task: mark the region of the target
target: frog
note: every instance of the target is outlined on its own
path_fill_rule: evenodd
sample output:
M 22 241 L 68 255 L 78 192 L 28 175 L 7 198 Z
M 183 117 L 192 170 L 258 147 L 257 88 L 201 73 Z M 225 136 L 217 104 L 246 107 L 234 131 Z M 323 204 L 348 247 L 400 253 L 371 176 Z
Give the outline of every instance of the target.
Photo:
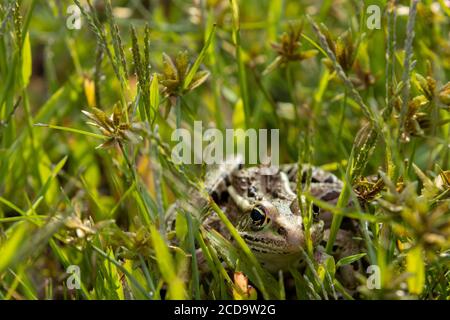
M 299 174 L 299 166 L 295 163 L 268 168 L 264 166 L 257 166 L 245 167 L 239 158 L 233 161 L 228 161 L 214 170 L 209 171 L 205 179 L 205 189 L 212 199 L 226 215 L 237 231 L 263 267 L 272 272 L 289 269 L 303 263 L 306 244 L 305 222 L 300 209 L 300 205 L 305 203 L 305 196 L 298 197 L 296 192 L 297 186 L 297 178 L 301 177 L 301 185 L 309 184 L 309 194 L 314 198 L 336 206 L 344 184 L 336 175 L 319 167 L 306 164 L 301 166 L 301 174 Z M 328 238 L 333 214 L 312 203 L 313 220 L 309 229 L 310 236 L 313 247 L 318 249 L 318 258 L 323 260 L 326 255 L 324 247 Z M 344 221 L 345 229 L 339 230 L 333 250 L 336 259 L 353 254 L 359 253 L 360 247 L 353 239 L 356 234 L 355 223 Z M 214 211 L 210 210 L 202 221 L 203 228 L 216 230 L 226 238 L 232 238 L 227 229 Z M 193 197 L 196 207 L 202 207 L 201 200 Z

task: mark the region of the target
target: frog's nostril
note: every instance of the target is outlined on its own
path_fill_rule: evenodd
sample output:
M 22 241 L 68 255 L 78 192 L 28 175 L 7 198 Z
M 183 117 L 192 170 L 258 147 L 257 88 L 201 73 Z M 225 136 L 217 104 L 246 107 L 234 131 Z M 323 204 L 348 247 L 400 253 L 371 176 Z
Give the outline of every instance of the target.
M 279 235 L 284 236 L 288 235 L 287 234 L 287 232 L 285 228 L 283 227 L 279 227 L 277 231 Z

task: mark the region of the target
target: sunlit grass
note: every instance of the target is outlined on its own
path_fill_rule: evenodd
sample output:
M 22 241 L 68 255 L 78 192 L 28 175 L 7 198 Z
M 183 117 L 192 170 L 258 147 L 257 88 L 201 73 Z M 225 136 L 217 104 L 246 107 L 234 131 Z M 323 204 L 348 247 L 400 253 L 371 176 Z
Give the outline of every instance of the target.
M 351 1 L 336 6 L 334 2 L 292 1 L 227 0 L 196 2 L 174 1 L 164 6 L 158 1 L 101 1 L 92 6 L 86 1 L 4 1 L 0 6 L 0 251 L 0 299 L 399 299 L 403 298 L 450 299 L 450 191 L 449 144 L 450 74 L 449 9 L 444 2 L 374 1 L 381 9 L 381 29 L 368 30 L 365 2 L 356 8 Z M 307 186 L 297 185 L 297 193 L 305 196 L 307 205 L 302 207 L 307 245 L 303 250 L 304 266 L 273 274 L 265 270 L 219 206 L 207 194 L 204 183 L 205 166 L 176 164 L 171 159 L 173 129 L 182 127 L 192 130 L 194 120 L 202 120 L 205 126 L 219 128 L 280 128 L 280 162 L 285 163 L 310 163 L 333 171 L 345 184 L 336 207 L 311 196 Z M 320 260 L 310 238 L 312 203 L 334 214 L 329 238 L 324 249 L 330 254 L 344 217 L 358 221 L 363 252 L 336 260 L 330 255 Z M 380 273 L 380 289 L 370 289 L 366 284 L 371 274 L 361 270 L 358 288 L 346 288 L 337 275 L 340 269 L 358 261 L 365 266 L 376 265 Z M 203 227 L 201 223 L 206 213 L 216 212 L 231 238 Z M 69 4 L 82 8 L 82 30 L 70 30 L 67 26 Z M 178 209 L 175 230 L 167 230 L 166 214 L 174 202 L 188 204 Z M 68 288 L 73 275 L 66 272 L 70 266 L 80 267 L 80 289 Z

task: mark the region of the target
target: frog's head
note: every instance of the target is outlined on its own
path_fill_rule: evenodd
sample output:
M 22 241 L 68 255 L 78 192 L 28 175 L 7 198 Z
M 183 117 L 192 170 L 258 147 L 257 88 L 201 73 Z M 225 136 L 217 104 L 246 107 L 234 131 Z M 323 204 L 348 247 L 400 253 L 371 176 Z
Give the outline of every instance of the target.
M 252 197 L 244 197 L 233 188 L 229 188 L 229 194 L 234 200 L 238 207 L 240 212 L 236 227 L 241 236 L 263 265 L 270 270 L 286 269 L 290 264 L 301 260 L 302 254 L 302 249 L 306 249 L 306 243 L 305 228 L 299 208 L 298 198 L 286 184 L 282 184 L 285 186 L 275 188 L 277 189 L 276 194 L 264 192 L 257 190 L 258 196 Z M 309 229 L 314 246 L 321 241 L 323 233 L 323 221 L 318 221 L 313 223 Z
M 263 201 L 254 204 L 248 211 L 242 213 L 236 229 L 263 264 L 270 269 L 283 269 L 288 266 L 290 261 L 294 262 L 299 260 L 301 256 L 301 250 L 306 248 L 305 229 L 301 215 L 297 210 L 298 206 L 296 202 L 287 203 L 284 201 Z M 323 222 L 319 221 L 311 226 L 310 231 L 314 246 L 322 239 L 323 229 Z

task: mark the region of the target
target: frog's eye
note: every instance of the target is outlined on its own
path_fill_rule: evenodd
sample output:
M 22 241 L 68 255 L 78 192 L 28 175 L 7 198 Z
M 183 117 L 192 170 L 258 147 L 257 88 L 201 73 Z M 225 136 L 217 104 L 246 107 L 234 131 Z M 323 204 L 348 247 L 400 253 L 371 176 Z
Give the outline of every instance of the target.
M 264 208 L 260 206 L 256 206 L 251 210 L 250 215 L 250 216 L 254 223 L 258 224 L 262 224 L 266 219 L 266 215 L 264 211 Z

